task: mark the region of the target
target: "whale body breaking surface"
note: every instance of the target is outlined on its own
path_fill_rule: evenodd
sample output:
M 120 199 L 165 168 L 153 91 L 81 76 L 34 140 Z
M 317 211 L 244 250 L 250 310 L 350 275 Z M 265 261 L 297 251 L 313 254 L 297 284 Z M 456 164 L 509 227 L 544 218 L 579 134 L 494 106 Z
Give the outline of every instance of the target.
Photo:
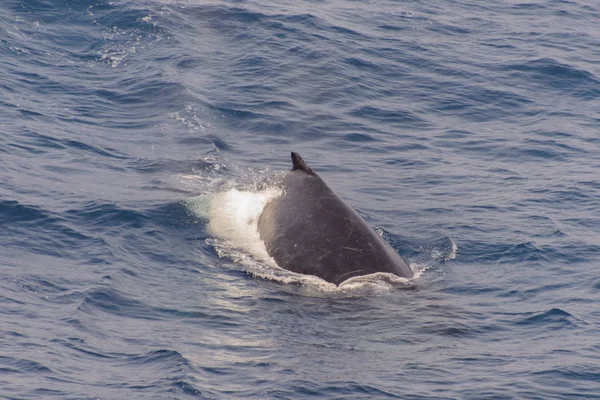
M 297 273 L 313 275 L 337 285 L 351 278 L 376 273 L 388 273 L 404 278 L 413 278 L 413 271 L 407 262 L 348 205 L 330 189 L 327 185 L 306 163 L 297 153 L 292 152 L 293 169 L 284 174 L 279 184 L 282 194 L 273 198 L 265 205 L 258 219 L 257 229 L 269 255 L 281 268 Z

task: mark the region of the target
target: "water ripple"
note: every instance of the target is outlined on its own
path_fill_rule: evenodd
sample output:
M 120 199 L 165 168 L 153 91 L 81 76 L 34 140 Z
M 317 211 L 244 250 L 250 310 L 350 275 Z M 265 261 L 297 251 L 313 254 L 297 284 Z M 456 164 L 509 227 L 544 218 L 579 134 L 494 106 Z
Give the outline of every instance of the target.
M 115 0 L 7 0 L 0 3 L 0 397 L 17 398 L 364 398 L 440 399 L 445 398 L 598 398 L 598 256 L 600 249 L 599 117 L 600 77 L 597 30 L 600 8 L 593 1 L 474 2 L 470 1 L 352 2 Z M 274 172 L 290 169 L 289 151 L 299 151 L 325 181 L 422 273 L 408 290 L 370 290 L 329 295 L 307 286 L 308 280 L 272 281 L 236 262 L 250 257 L 215 248 L 205 212 L 191 213 L 185 204 L 231 188 L 248 188 Z

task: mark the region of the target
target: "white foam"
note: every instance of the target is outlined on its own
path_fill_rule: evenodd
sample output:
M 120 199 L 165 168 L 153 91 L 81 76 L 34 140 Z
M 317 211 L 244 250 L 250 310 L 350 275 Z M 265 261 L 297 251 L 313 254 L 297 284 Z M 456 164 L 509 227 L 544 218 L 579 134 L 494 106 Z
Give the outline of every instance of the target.
M 188 206 L 191 206 L 191 211 L 201 218 L 208 220 L 208 229 L 210 234 L 221 240 L 212 244 L 223 252 L 227 249 L 239 249 L 249 254 L 256 259 L 271 266 L 277 266 L 268 254 L 264 243 L 260 238 L 258 231 L 258 220 L 265 205 L 272 199 L 282 194 L 280 189 L 270 188 L 255 192 L 232 188 L 224 192 L 217 193 L 211 196 L 199 196 L 188 202 Z
M 183 111 L 177 111 L 169 113 L 169 117 L 182 124 L 187 127 L 190 132 L 197 131 L 205 132 L 209 130 L 211 126 L 206 120 L 206 116 L 202 109 L 199 109 L 190 105 L 186 105 Z
M 453 238 L 449 238 L 451 244 L 451 248 L 449 252 L 444 256 L 444 261 L 449 261 L 455 259 L 458 247 L 452 239 Z

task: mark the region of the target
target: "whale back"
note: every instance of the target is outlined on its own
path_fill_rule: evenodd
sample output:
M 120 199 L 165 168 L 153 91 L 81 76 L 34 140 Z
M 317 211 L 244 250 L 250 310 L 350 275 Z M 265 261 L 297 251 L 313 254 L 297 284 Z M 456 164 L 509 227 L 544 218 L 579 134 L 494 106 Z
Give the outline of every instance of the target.
M 349 206 L 330 189 L 327 185 L 304 161 L 297 153 L 292 153 L 293 169 L 285 174 L 281 183 L 282 195 L 267 204 L 259 217 L 258 226 L 259 233 L 266 246 L 268 252 L 280 267 L 298 273 L 314 275 L 333 283 L 338 284 L 352 277 L 379 272 L 387 272 L 402 277 L 412 278 L 412 271 L 404 259 Z

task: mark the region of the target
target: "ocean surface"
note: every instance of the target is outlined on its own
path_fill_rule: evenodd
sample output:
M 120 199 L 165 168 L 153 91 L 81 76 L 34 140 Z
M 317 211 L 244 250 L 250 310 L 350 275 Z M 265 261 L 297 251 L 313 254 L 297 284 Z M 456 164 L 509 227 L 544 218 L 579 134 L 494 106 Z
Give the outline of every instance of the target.
M 600 399 L 600 3 L 596 0 L 406 0 L 1 0 L 0 5 L 0 399 Z M 256 257 L 262 247 L 252 223 L 271 194 L 258 191 L 255 184 L 291 167 L 290 151 L 300 152 L 309 165 L 410 263 L 417 277 L 399 282 L 367 278 L 335 286 L 315 278 L 282 271 Z

